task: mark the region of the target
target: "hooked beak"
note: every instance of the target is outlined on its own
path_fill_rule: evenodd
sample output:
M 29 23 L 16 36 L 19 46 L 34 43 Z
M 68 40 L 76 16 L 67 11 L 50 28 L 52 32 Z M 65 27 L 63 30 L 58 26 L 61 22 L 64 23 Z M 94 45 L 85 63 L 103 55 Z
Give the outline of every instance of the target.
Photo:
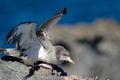
M 73 64 L 75 64 L 75 62 L 69 57 L 67 57 L 67 61 Z

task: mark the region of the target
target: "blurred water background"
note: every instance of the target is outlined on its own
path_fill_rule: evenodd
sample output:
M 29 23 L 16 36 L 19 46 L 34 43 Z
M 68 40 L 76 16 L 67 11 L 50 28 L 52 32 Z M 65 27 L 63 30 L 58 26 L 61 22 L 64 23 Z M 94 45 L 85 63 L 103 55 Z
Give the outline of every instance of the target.
M 76 65 L 72 65 L 68 67 L 67 64 L 63 66 L 65 70 L 67 70 L 70 74 L 74 74 L 82 76 L 97 76 L 101 79 L 98 80 L 104 80 L 108 79 L 113 80 L 120 80 L 120 75 L 119 77 L 120 71 L 120 59 L 119 61 L 120 53 L 120 29 L 119 25 L 120 21 L 120 1 L 118 0 L 0 0 L 0 47 L 14 47 L 14 45 L 7 45 L 5 41 L 5 38 L 7 34 L 13 27 L 22 22 L 31 21 L 35 21 L 38 23 L 37 28 L 40 25 L 49 18 L 53 16 L 57 11 L 65 7 L 67 8 L 68 12 L 58 23 L 57 27 L 55 29 L 55 35 L 54 33 L 55 38 L 53 41 L 54 44 L 60 44 L 67 48 L 71 53 L 73 57 L 73 58 L 76 62 Z
M 49 18 L 54 15 L 56 11 L 60 10 L 61 8 L 66 7 L 68 11 L 67 15 L 62 18 L 62 20 L 60 20 L 58 24 L 75 24 L 81 22 L 85 22 L 90 23 L 94 21 L 95 19 L 100 18 L 112 18 L 120 22 L 120 15 L 119 17 L 120 11 L 120 1 L 118 0 L 0 0 L 0 38 L 0 47 L 4 47 L 6 45 L 5 42 L 5 37 L 6 35 L 9 31 L 12 28 L 16 25 L 22 22 L 29 21 L 34 21 L 38 22 L 38 26 L 39 25 Z

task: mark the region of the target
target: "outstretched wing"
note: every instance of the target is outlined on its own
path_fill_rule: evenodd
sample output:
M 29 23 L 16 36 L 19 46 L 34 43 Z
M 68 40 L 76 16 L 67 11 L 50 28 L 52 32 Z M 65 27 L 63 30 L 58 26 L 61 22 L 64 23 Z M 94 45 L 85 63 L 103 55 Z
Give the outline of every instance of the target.
M 64 14 L 66 14 L 67 11 L 66 8 L 63 8 L 63 9 L 57 12 L 56 15 L 49 19 L 41 25 L 38 31 L 37 30 L 37 35 L 38 37 L 41 36 L 41 32 L 43 32 L 47 35 L 43 35 L 46 36 L 46 38 L 49 38 L 50 37 L 49 33 L 50 35 L 49 30 L 49 28 L 55 25 L 61 18 Z
M 7 43 L 10 44 L 15 43 L 21 47 L 23 49 L 25 49 L 31 47 L 31 46 L 40 44 L 40 43 L 36 35 L 36 29 L 35 31 L 36 23 L 32 22 L 24 22 L 26 23 L 22 23 L 18 25 L 10 31 L 6 38 Z

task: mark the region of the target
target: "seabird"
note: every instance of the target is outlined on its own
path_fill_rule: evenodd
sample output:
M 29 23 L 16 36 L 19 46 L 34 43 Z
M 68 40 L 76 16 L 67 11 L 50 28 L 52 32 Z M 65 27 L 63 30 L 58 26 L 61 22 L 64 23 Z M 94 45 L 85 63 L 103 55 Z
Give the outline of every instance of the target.
M 16 49 L 2 49 L 1 47 L 0 51 L 4 53 L 12 53 L 14 51 L 18 51 L 18 52 L 19 55 L 16 56 L 20 57 L 18 56 L 22 54 L 26 56 L 27 56 L 30 61 L 32 66 L 34 67 L 36 65 L 34 65 L 37 61 L 41 61 L 45 62 L 49 64 L 58 64 L 60 60 L 61 61 L 67 61 L 71 63 L 75 63 L 74 62 L 70 57 L 70 54 L 69 53 L 64 47 L 60 46 L 54 46 L 51 42 L 49 30 L 50 27 L 55 25 L 62 16 L 62 15 L 66 13 L 66 8 L 65 8 L 61 10 L 56 14 L 56 15 L 49 19 L 42 25 L 40 27 L 37 32 L 36 29 L 36 23 L 34 22 L 28 22 L 22 23 L 18 25 L 10 31 L 8 35 L 7 36 L 6 40 L 8 44 L 16 43 Z

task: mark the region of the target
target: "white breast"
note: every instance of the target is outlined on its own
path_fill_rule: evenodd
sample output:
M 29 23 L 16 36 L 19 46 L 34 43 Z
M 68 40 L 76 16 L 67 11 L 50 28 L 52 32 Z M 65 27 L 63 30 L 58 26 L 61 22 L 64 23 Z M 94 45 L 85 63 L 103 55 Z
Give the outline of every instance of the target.
M 54 63 L 54 65 L 57 61 L 55 53 L 55 50 L 51 49 L 52 50 L 47 50 L 43 48 L 43 47 L 42 45 L 39 51 L 38 59 L 41 61 L 44 61 L 50 63 Z

